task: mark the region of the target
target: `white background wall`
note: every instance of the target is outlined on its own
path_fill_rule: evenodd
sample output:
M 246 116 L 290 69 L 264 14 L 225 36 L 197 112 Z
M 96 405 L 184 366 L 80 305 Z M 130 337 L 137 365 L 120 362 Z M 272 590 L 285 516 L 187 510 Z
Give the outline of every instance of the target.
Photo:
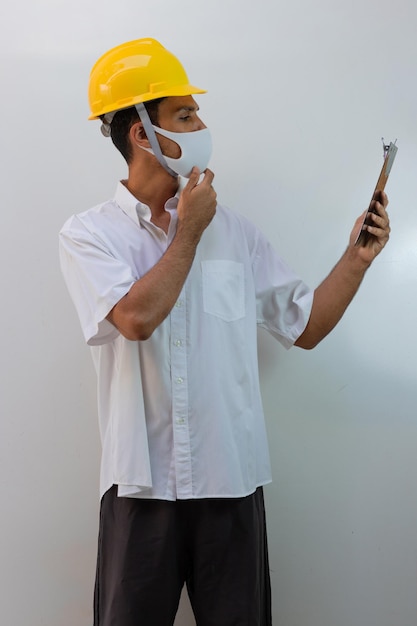
M 260 225 L 292 266 L 313 286 L 321 280 L 342 253 L 355 218 L 367 205 L 382 161 L 381 138 L 398 140 L 399 151 L 388 187 L 393 232 L 389 246 L 371 268 L 356 299 L 337 329 L 314 352 L 285 351 L 265 334 L 260 336 L 261 375 L 275 481 L 267 490 L 275 626 L 415 626 L 417 622 L 417 340 L 416 336 L 417 212 L 415 204 L 417 160 L 416 7 L 414 0 L 315 0 L 257 0 L 154 0 L 150 3 L 137 0 L 23 0 L 0 8 L 1 134 L 1 175 L 0 246 L 2 301 L 0 460 L 1 529 L 0 538 L 0 602 L 2 623 L 14 626 L 90 626 L 97 528 L 99 449 L 93 367 L 58 267 L 57 232 L 67 217 L 111 196 L 118 178 L 125 176 L 124 162 L 93 122 L 88 122 L 87 85 L 90 68 L 101 53 L 121 42 L 143 36 L 157 37 L 184 62 L 192 81 L 210 90 L 198 100 L 216 143 L 212 164 L 219 198 Z M 193 620 L 184 599 L 176 626 L 192 626 Z

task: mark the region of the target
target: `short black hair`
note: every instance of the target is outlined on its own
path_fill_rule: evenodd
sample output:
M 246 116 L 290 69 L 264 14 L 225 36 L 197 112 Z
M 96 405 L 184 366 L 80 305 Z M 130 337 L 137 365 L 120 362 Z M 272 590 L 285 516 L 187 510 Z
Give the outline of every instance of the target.
M 128 165 L 132 158 L 132 153 L 131 144 L 129 138 L 129 132 L 132 125 L 138 121 L 139 117 L 136 108 L 133 106 L 116 112 L 110 126 L 110 135 L 113 143 L 125 159 Z M 144 103 L 152 124 L 158 125 L 158 111 L 160 102 L 166 98 L 160 98 Z

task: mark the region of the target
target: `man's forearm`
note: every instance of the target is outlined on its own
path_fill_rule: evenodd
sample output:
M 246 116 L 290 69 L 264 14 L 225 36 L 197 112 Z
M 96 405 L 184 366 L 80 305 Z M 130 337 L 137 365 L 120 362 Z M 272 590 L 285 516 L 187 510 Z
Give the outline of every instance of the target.
M 311 314 L 305 330 L 296 342 L 296 345 L 305 349 L 312 349 L 331 332 L 340 320 L 357 292 L 369 265 L 361 260 L 349 247 L 337 264 L 325 280 L 315 290 Z
M 108 318 L 126 338 L 133 340 L 144 340 L 150 337 L 155 328 L 166 318 L 177 300 L 190 269 L 193 261 L 198 240 L 193 240 L 182 234 L 180 228 L 172 243 L 156 265 L 133 285 L 130 290 L 109 313 Z
M 357 292 L 367 270 L 376 257 L 386 245 L 390 232 L 389 219 L 386 210 L 388 199 L 384 192 L 380 192 L 379 196 L 371 203 L 374 211 L 370 217 L 373 222 L 365 227 L 372 236 L 364 247 L 355 245 L 358 233 L 363 221 L 364 214 L 357 219 L 351 234 L 348 248 L 332 271 L 315 291 L 312 309 L 309 321 L 304 331 L 294 345 L 307 349 L 312 349 L 334 328 L 341 318 Z

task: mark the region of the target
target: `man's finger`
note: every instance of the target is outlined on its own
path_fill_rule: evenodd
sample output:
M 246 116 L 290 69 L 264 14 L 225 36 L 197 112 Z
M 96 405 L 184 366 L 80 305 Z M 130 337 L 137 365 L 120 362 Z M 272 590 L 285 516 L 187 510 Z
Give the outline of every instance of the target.
M 207 168 L 204 173 L 204 177 L 201 184 L 203 184 L 206 186 L 211 186 L 212 183 L 214 178 L 214 172 Z
M 192 170 L 187 183 L 185 187 L 184 186 L 184 190 L 186 189 L 190 190 L 194 188 L 198 183 L 200 176 L 200 171 L 198 167 L 194 166 Z

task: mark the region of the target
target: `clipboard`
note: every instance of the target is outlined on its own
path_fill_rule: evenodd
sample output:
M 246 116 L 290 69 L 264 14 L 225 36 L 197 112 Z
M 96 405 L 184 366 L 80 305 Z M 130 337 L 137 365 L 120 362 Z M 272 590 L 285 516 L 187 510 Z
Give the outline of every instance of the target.
M 355 245 L 361 245 L 365 246 L 372 236 L 367 230 L 362 230 L 364 225 L 372 223 L 369 218 L 370 213 L 374 212 L 371 206 L 377 192 L 384 190 L 396 156 L 398 149 L 396 145 L 396 141 L 386 145 L 382 139 L 384 147 L 384 162 L 372 197 L 371 202 L 361 226 L 361 229 L 355 242 Z

